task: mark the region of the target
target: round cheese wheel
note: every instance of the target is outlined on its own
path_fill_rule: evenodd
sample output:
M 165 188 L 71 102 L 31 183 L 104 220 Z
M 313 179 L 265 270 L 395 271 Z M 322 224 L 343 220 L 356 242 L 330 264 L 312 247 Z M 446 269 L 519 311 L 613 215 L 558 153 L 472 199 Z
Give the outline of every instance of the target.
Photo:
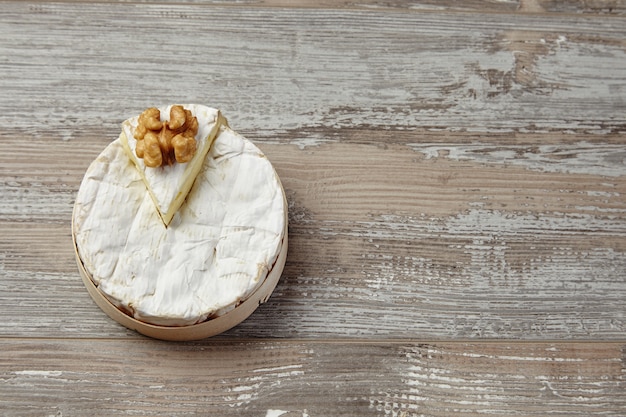
M 122 145 L 121 139 L 114 140 L 89 166 L 77 194 L 73 215 L 73 234 L 79 267 L 94 299 L 102 307 L 109 303 L 116 308 L 106 312 L 127 326 L 154 337 L 177 339 L 198 338 L 222 331 L 244 319 L 271 293 L 283 268 L 286 254 L 287 208 L 284 192 L 279 179 L 270 162 L 256 146 L 226 126 L 221 126 L 186 198 L 166 227 L 137 168 Z M 205 331 L 174 335 L 178 328 L 199 325 L 205 324 Z M 222 324 L 211 330 L 207 323 L 229 315 L 228 326 Z M 241 315 L 236 312 L 247 300 L 252 300 Z M 152 187 L 169 187 L 167 180 Z

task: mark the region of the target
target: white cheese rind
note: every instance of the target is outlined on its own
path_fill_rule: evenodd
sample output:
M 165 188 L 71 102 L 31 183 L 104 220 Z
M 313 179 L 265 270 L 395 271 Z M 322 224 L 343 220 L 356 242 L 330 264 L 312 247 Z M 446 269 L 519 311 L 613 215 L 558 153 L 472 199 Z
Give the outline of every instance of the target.
M 256 146 L 228 128 L 222 127 L 186 200 L 168 227 L 163 224 L 137 170 L 122 147 L 119 139 L 110 144 L 88 168 L 78 193 L 74 213 L 74 228 L 77 247 L 82 262 L 101 292 L 111 301 L 140 320 L 157 325 L 179 326 L 197 323 L 230 310 L 254 292 L 264 280 L 280 252 L 286 218 L 284 195 L 279 179 L 270 163 Z

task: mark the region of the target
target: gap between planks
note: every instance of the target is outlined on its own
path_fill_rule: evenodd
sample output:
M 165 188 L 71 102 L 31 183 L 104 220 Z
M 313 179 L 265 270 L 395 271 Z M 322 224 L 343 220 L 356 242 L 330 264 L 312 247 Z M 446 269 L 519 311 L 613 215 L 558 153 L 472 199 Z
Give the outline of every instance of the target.
M 407 7 L 402 4 L 386 2 L 381 3 L 376 1 L 368 0 L 357 2 L 350 0 L 326 1 L 313 1 L 301 0 L 297 1 L 283 0 L 264 0 L 244 2 L 185 0 L 178 2 L 171 1 L 109 0 L 43 0 L 36 2 L 42 5 L 47 4 L 103 4 L 137 6 L 176 7 L 215 7 L 235 9 L 301 9 L 337 11 L 358 11 L 374 13 L 391 13 L 400 11 L 412 14 L 458 14 L 509 15 L 516 14 L 532 16 L 575 17 L 623 18 L 622 8 L 609 5 L 608 3 L 595 8 L 602 11 L 595 11 L 592 7 L 590 11 L 585 11 L 584 6 L 580 8 L 575 8 L 571 11 L 556 11 L 544 8 L 539 0 L 520 0 L 515 8 L 509 7 L 505 4 L 501 6 L 486 1 L 479 7 L 471 4 L 464 7 L 457 7 L 454 2 L 441 6 L 436 3 L 432 4 L 427 2 L 419 3 L 414 7 Z M 11 0 L 0 0 L 0 3 L 11 3 Z M 601 10 L 608 9 L 608 13 Z
M 324 345 L 368 345 L 375 346 L 384 345 L 388 346 L 393 345 L 445 345 L 452 346 L 467 345 L 500 346 L 513 344 L 517 346 L 526 345 L 592 345 L 597 344 L 626 345 L 626 339 L 539 339 L 494 339 L 488 338 L 482 339 L 460 338 L 430 338 L 426 339 L 412 338 L 299 338 L 255 338 L 218 336 L 194 341 L 178 342 L 164 341 L 141 336 L 131 336 L 123 335 L 116 337 L 43 337 L 5 336 L 0 336 L 0 343 L 13 342 L 65 342 L 69 341 L 82 342 L 118 342 L 124 340 L 132 342 L 150 342 L 170 344 L 174 346 L 189 345 L 210 344 L 214 346 L 252 343 L 284 345 L 291 344 Z

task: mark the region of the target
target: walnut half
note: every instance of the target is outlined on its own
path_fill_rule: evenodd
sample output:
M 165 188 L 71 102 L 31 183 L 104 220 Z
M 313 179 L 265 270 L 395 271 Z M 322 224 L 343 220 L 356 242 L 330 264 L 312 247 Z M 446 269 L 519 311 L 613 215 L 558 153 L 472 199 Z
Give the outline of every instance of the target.
M 159 109 L 153 107 L 145 110 L 138 118 L 138 125 L 133 135 L 137 141 L 135 152 L 138 158 L 142 158 L 146 166 L 155 168 L 165 164 L 170 165 L 175 161 L 179 163 L 189 162 L 195 154 L 197 147 L 195 136 L 198 131 L 198 120 L 191 112 L 180 105 L 171 106 L 169 121 L 161 122 Z

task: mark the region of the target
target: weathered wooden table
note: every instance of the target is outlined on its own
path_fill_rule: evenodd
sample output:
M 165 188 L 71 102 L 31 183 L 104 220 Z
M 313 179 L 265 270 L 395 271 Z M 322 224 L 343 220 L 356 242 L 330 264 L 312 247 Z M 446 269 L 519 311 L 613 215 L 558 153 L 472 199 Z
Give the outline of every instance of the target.
M 241 2 L 198 1 L 157 3 L 112 1 L 101 2 L 0 2 L 0 412 L 3 416 L 186 415 L 286 417 L 499 415 L 626 416 L 626 3 L 622 0 L 567 1 L 537 0 L 294 2 L 276 0 Z M 233 127 L 256 143 L 273 162 L 285 186 L 289 204 L 289 258 L 274 296 L 241 325 L 219 336 L 198 342 L 172 343 L 145 338 L 113 322 L 94 304 L 82 284 L 74 260 L 69 224 L 74 198 L 87 166 L 118 133 L 121 121 L 151 105 L 191 101 L 221 108 Z

